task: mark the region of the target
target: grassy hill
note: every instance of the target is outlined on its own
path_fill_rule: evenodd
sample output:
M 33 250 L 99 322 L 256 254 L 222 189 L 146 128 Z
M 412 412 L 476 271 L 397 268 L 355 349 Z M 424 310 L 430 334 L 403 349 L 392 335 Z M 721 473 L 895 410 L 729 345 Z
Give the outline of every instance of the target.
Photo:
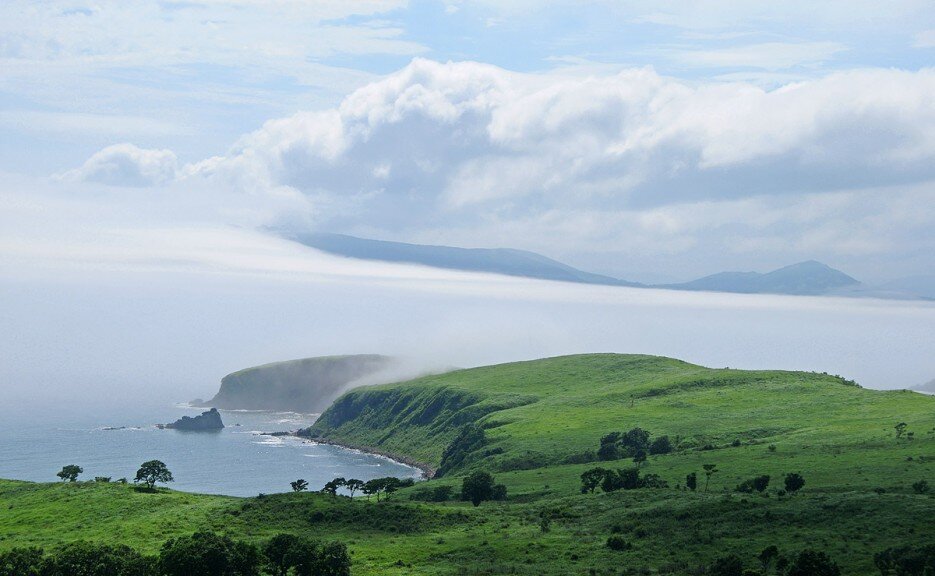
M 593 461 L 603 434 L 638 427 L 672 438 L 678 448 L 674 453 L 650 459 L 655 472 L 676 475 L 702 461 L 719 461 L 739 475 L 809 465 L 814 484 L 848 486 L 882 481 L 906 466 L 905 457 L 919 456 L 919 449 L 927 446 L 934 460 L 935 398 L 904 391 L 884 392 L 863 389 L 839 377 L 816 373 L 711 369 L 667 358 L 634 355 L 596 354 L 553 358 L 463 370 L 399 383 L 352 390 L 337 400 L 307 432 L 310 436 L 412 456 L 432 466 L 441 466 L 442 454 L 464 424 L 476 422 L 485 429 L 486 443 L 468 457 L 464 469 L 478 467 L 501 472 Z M 915 441 L 896 443 L 894 425 L 906 421 Z M 867 472 L 855 477 L 855 471 L 867 468 Z
M 336 401 L 307 433 L 316 437 L 403 454 L 440 468 L 462 430 L 483 429 L 484 442 L 466 442 L 461 459 L 440 477 L 404 490 L 381 502 L 304 493 L 235 498 L 177 493 L 140 494 L 127 486 L 112 484 L 38 484 L 0 480 L 0 550 L 23 545 L 53 546 L 77 539 L 125 543 L 152 554 L 166 538 L 206 528 L 255 543 L 283 531 L 346 542 L 351 550 L 354 575 L 465 574 L 693 574 L 727 552 L 739 554 L 747 568 L 757 568 L 756 554 L 771 544 L 788 556 L 806 547 L 826 551 L 847 574 L 877 574 L 872 554 L 892 546 L 919 546 L 935 541 L 935 494 L 912 488 L 923 478 L 935 486 L 935 397 L 915 393 L 867 391 L 839 377 L 813 373 L 710 369 L 667 358 L 602 354 L 555 358 L 465 370 L 398 383 L 352 390 Z M 580 474 L 591 467 L 629 468 L 630 459 L 594 462 L 601 435 L 638 426 L 673 440 L 674 452 L 650 456 L 641 471 L 659 475 L 670 487 L 581 494 Z M 506 502 L 486 502 L 477 509 L 465 502 L 421 503 L 409 499 L 428 486 L 460 485 L 462 475 L 473 469 L 491 470 L 510 492 Z M 708 490 L 689 491 L 682 487 L 689 471 L 702 475 L 703 464 L 718 465 Z M 765 494 L 739 493 L 737 483 L 761 473 L 773 477 Z M 804 490 L 792 496 L 781 493 L 783 473 L 800 472 L 807 481 Z M 629 548 L 618 552 L 605 546 L 610 535 L 623 537 Z M 894 426 L 902 421 L 907 427 L 898 439 Z

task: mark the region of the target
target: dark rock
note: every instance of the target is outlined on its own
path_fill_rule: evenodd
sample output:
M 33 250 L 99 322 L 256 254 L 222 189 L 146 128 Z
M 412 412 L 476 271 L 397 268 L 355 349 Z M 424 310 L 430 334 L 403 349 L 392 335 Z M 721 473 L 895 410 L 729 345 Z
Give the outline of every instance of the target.
M 159 427 L 161 428 L 191 431 L 207 431 L 224 429 L 224 426 L 220 414 L 216 408 L 212 408 L 198 416 L 194 417 L 183 416 L 182 418 L 172 423 Z

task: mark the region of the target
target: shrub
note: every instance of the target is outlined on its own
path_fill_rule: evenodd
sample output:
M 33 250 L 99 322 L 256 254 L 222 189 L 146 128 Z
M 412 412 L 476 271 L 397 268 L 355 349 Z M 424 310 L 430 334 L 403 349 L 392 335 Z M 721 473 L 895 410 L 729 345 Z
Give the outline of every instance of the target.
M 649 453 L 654 455 L 659 454 L 666 454 L 672 452 L 673 447 L 669 437 L 664 435 L 656 439 L 650 444 Z
M 195 574 L 202 576 L 259 576 L 260 553 L 255 546 L 241 542 L 234 542 L 228 537 L 215 534 L 211 532 L 197 532 L 192 535 L 169 540 L 162 547 L 159 558 L 159 566 L 162 574 L 166 576 L 187 576 Z
M 0 553 L 0 576 L 40 576 L 43 567 L 44 551 L 40 548 L 14 548 L 6 552 Z
M 618 551 L 622 551 L 629 550 L 632 546 L 624 538 L 619 535 L 612 535 L 607 538 L 606 546 L 612 550 Z
M 792 561 L 787 569 L 786 576 L 840 576 L 841 573 L 839 567 L 823 552 L 806 549 L 800 552 Z
M 717 558 L 709 567 L 708 572 L 711 576 L 743 576 L 743 566 L 742 561 L 736 554 L 731 554 Z
M 153 558 L 144 557 L 131 548 L 122 545 L 114 546 L 84 542 L 75 542 L 64 546 L 45 559 L 43 563 L 42 576 L 149 576 L 154 573 L 155 562 Z
M 793 494 L 802 488 L 805 484 L 804 478 L 799 473 L 789 473 L 784 476 L 784 487 L 787 492 Z
M 913 491 L 917 494 L 924 494 L 929 492 L 929 486 L 928 482 L 924 479 L 919 481 L 912 484 Z

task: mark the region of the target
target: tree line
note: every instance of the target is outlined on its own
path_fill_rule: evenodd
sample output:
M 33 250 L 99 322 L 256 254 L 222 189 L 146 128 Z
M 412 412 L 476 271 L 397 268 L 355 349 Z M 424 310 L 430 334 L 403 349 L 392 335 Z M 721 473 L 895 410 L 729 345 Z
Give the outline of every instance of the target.
M 351 560 L 346 545 L 337 541 L 323 542 L 304 538 L 291 534 L 279 534 L 259 546 L 206 531 L 167 540 L 158 555 L 146 556 L 127 546 L 84 542 L 71 543 L 49 552 L 37 547 L 15 548 L 0 554 L 0 576 L 264 576 L 350 576 Z

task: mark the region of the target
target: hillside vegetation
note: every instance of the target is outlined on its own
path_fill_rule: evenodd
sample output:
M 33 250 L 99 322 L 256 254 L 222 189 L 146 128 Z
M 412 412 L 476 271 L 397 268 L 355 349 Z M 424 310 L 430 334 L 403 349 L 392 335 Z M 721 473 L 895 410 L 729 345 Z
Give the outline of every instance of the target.
M 741 574 L 713 570 L 713 562 L 733 553 L 750 574 L 789 576 L 774 563 L 764 568 L 757 557 L 771 545 L 788 561 L 807 548 L 828 554 L 846 576 L 880 574 L 873 555 L 888 549 L 924 550 L 935 538 L 935 397 L 904 391 L 869 391 L 839 377 L 815 373 L 710 369 L 660 357 L 604 354 L 555 358 L 465 370 L 398 383 L 352 390 L 337 400 L 306 433 L 315 437 L 413 457 L 440 470 L 436 478 L 376 499 L 302 492 L 237 498 L 171 492 L 140 493 L 131 486 L 96 482 L 47 484 L 0 481 L 0 551 L 34 544 L 48 549 L 77 540 L 127 544 L 146 554 L 156 554 L 165 540 L 205 529 L 258 545 L 280 532 L 347 543 L 353 575 L 448 575 L 495 574 L 560 575 Z M 601 440 L 639 427 L 655 442 L 667 436 L 666 451 L 651 453 L 636 472 L 645 482 L 629 488 L 584 490 L 582 474 L 595 469 L 633 471 L 631 454 L 607 454 Z M 506 499 L 473 505 L 457 498 L 466 474 L 488 471 L 508 490 Z M 750 480 L 770 476 L 763 491 L 749 490 Z M 455 497 L 425 502 L 448 486 Z M 792 472 L 800 475 L 805 484 L 789 488 Z M 697 485 L 687 486 L 689 474 L 697 475 Z
M 478 467 L 502 472 L 596 461 L 601 436 L 637 427 L 671 438 L 676 448 L 671 454 L 651 457 L 652 472 L 677 474 L 706 460 L 728 463 L 736 474 L 779 472 L 780 468 L 811 466 L 812 484 L 848 486 L 867 484 L 905 469 L 907 456 L 919 456 L 920 440 L 932 441 L 935 424 L 935 398 L 904 391 L 883 392 L 863 389 L 837 376 L 802 372 L 711 369 L 668 358 L 634 355 L 600 354 L 561 357 L 463 370 L 394 384 L 356 389 L 345 394 L 306 432 L 312 437 L 410 455 L 438 469 L 444 453 L 466 423 L 477 423 L 484 431 L 484 443 L 476 443 L 454 472 Z M 904 421 L 917 442 L 896 443 L 894 425 Z M 857 472 L 869 468 L 875 471 L 869 475 Z

